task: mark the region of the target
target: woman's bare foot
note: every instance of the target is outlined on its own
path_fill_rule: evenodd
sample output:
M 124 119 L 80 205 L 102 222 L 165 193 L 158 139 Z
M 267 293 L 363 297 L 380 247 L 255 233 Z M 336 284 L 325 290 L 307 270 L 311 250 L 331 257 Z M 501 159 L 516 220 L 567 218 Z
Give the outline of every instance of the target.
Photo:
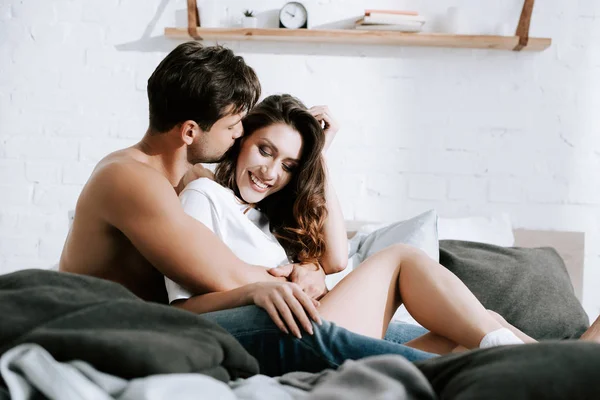
M 600 343 L 600 315 L 596 320 L 585 333 L 581 336 L 580 340 L 591 341 L 599 343 Z

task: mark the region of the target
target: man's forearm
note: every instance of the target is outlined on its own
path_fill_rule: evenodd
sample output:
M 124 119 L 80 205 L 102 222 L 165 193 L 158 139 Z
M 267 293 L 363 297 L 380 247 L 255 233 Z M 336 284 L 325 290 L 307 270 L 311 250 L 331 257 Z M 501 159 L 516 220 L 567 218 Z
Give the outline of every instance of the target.
M 234 290 L 253 283 L 262 282 L 271 282 L 278 281 L 283 282 L 287 280 L 282 277 L 275 277 L 268 273 L 268 271 L 266 267 L 246 264 L 244 267 L 235 267 L 225 268 L 219 273 L 218 280 L 214 282 L 211 292 L 221 292 Z

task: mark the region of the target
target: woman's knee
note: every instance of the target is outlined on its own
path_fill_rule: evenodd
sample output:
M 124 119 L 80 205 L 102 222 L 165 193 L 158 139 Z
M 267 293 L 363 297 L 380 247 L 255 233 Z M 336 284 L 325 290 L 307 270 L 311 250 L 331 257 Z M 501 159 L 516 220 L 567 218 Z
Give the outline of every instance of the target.
M 390 246 L 390 250 L 395 252 L 402 262 L 409 261 L 414 261 L 418 265 L 424 265 L 424 261 L 431 259 L 425 252 L 418 248 L 407 244 L 399 243 Z
M 489 309 L 487 309 L 487 311 L 496 321 L 500 323 L 504 323 L 506 322 L 505 318 L 501 316 L 501 315 L 494 311 Z

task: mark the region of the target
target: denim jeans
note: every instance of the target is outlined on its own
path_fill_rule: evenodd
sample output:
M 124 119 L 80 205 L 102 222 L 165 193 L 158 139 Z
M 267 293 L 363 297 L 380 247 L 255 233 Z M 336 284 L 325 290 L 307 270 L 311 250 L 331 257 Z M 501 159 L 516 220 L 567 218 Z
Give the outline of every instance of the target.
M 294 371 L 318 372 L 329 367 L 335 369 L 349 358 L 353 360 L 375 355 L 388 354 L 398 354 L 412 361 L 428 359 L 437 355 L 410 348 L 400 344 L 420 336 L 427 332 L 425 329 L 409 324 L 391 323 L 384 341 L 353 333 L 330 322 L 324 320 L 322 325 L 313 323 L 314 336 L 303 331 L 302 339 L 281 332 L 264 310 L 256 306 L 246 306 L 233 309 L 202 314 L 203 317 L 216 323 L 233 335 L 251 355 L 258 360 L 262 375 L 277 376 Z

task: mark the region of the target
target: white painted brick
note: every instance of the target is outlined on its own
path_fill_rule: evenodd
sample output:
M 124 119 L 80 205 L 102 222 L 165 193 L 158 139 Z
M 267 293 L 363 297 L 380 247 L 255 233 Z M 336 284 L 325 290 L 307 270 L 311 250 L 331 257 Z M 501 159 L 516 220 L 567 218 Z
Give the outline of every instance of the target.
M 331 161 L 335 163 L 337 167 L 349 172 L 363 172 L 367 167 L 369 171 L 376 172 L 390 172 L 388 171 L 401 172 L 411 170 L 409 156 L 410 152 L 405 149 L 383 148 L 371 148 L 367 147 L 357 148 L 353 147 L 351 148 L 346 148 L 343 152 L 339 152 L 340 158 L 331 158 Z
M 374 173 L 368 173 L 366 181 L 366 191 L 368 196 L 373 197 L 381 196 L 382 197 L 388 197 L 396 199 L 406 198 L 408 184 L 405 176 L 395 173 L 382 173 L 378 174 Z
M 89 46 L 104 45 L 106 42 L 106 26 L 102 24 L 83 23 L 80 21 L 75 22 L 68 23 L 68 34 L 66 38 L 67 44 L 71 47 L 77 46 L 81 48 L 80 43 L 85 43 L 87 48 Z M 83 54 L 85 55 L 87 49 L 83 49 Z
M 411 199 L 434 200 L 441 200 L 446 198 L 447 184 L 446 179 L 438 176 L 424 175 L 413 175 L 409 177 L 409 196 Z
M 495 178 L 490 180 L 490 193 L 489 198 L 491 202 L 512 203 L 519 203 L 524 200 L 525 196 L 523 184 L 514 178 Z
M 67 184 L 73 184 L 82 185 L 86 183 L 94 168 L 96 164 L 88 163 L 75 163 L 63 165 L 62 172 L 62 183 Z
M 66 119 L 63 112 L 59 112 L 55 113 L 44 121 L 43 128 L 44 135 L 49 136 L 54 136 L 68 138 L 72 141 L 77 142 L 82 136 L 90 138 L 102 138 L 107 136 L 109 132 L 109 125 L 110 121 L 106 118 L 102 119 L 94 116 L 87 116 L 80 114 L 73 114 L 71 110 L 71 115 Z M 73 105 L 71 109 L 77 109 L 79 105 Z M 61 104 L 69 104 L 70 101 Z
M 568 195 L 569 202 L 576 204 L 600 204 L 600 187 L 594 184 L 589 182 L 585 183 L 576 182 L 569 184 Z
M 40 1 L 12 1 L 12 10 L 13 18 L 20 21 L 26 20 L 31 23 L 35 23 L 52 22 L 56 21 L 56 13 L 54 8 L 52 2 Z
M 34 67 L 38 70 L 47 70 L 64 72 L 71 71 L 76 67 L 80 69 L 84 62 L 84 51 L 80 48 L 71 48 L 58 44 L 53 44 L 45 46 L 40 46 L 34 42 L 25 42 L 15 47 L 13 54 L 14 63 L 25 70 L 31 69 Z M 16 78 L 23 78 L 23 75 L 17 73 Z M 46 60 L 40 64 L 40 60 Z M 25 76 L 34 76 L 32 74 Z
M 25 165 L 25 174 L 27 181 L 34 183 L 55 184 L 59 182 L 60 178 L 60 164 L 55 162 L 46 162 L 28 161 Z
M 78 198 L 82 188 L 81 186 L 42 185 L 40 184 L 35 187 L 33 202 L 36 206 L 45 207 L 49 209 L 58 208 L 63 210 L 74 209 Z
M 46 237 L 40 240 L 39 247 L 39 254 L 40 258 L 50 260 L 54 260 L 58 263 L 65 241 L 65 237 Z
M 65 22 L 76 23 L 81 22 L 83 15 L 83 6 L 84 2 L 68 0 L 54 0 L 53 4 L 57 17 L 58 21 Z
M 83 8 L 83 22 L 93 22 L 104 23 L 111 20 L 117 10 L 118 6 L 118 0 L 105 0 L 101 1 L 88 1 L 84 3 Z
M 69 31 L 68 24 L 64 23 L 35 22 L 30 26 L 29 33 L 38 46 L 52 46 L 64 44 L 64 43 Z
M 100 140 L 88 139 L 81 142 L 80 157 L 80 161 L 86 163 L 96 163 L 109 154 L 117 150 L 128 147 L 136 143 L 137 141 L 126 139 L 112 139 Z
M 0 236 L 0 254 L 24 257 L 33 257 L 37 256 L 39 247 L 39 240 L 37 237 L 27 236 L 15 237 L 2 235 L 4 236 Z
M 350 199 L 354 199 L 358 198 L 365 193 L 365 183 L 366 179 L 364 174 L 331 174 L 330 177 L 334 186 L 338 198 Z
M 531 203 L 544 203 L 557 204 L 566 203 L 569 199 L 569 189 L 567 184 L 564 180 L 547 177 L 540 177 L 529 180 L 525 185 L 525 190 L 527 193 L 527 197 Z
M 10 273 L 18 271 L 18 270 L 35 268 L 42 269 L 49 269 L 54 264 L 48 261 L 34 256 L 29 257 L 25 256 L 18 257 L 12 256 L 14 257 L 7 257 L 3 268 L 2 273 Z
M 128 139 L 133 139 L 137 141 L 141 140 L 145 133 L 149 125 L 149 121 L 147 117 L 146 118 L 126 119 L 121 119 L 110 124 L 109 131 L 109 135 L 113 137 Z M 147 104 L 144 105 L 147 107 Z
M 13 231 L 16 229 L 17 225 L 17 214 L 13 213 L 4 212 L 0 212 L 0 232 L 6 232 Z
M 1 5 L 0 3 L 0 20 L 5 21 L 9 20 L 13 17 L 12 12 L 11 4 L 6 3 L 2 3 Z
M 32 200 L 33 186 L 22 183 L 20 184 L 7 185 L 5 184 L 0 184 L 0 206 L 20 206 L 30 204 Z
M 483 202 L 487 201 L 488 189 L 488 179 L 469 176 L 462 176 L 460 177 L 450 177 L 448 184 L 448 198 L 452 200 L 463 200 L 471 202 Z
M 33 137 L 24 135 L 20 136 L 9 137 L 6 141 L 5 146 L 5 151 L 6 157 L 11 158 L 42 160 L 59 160 L 63 161 L 70 160 L 76 160 L 78 157 L 79 142 L 72 140 L 57 138 Z
M 18 214 L 18 220 L 14 231 L 18 234 L 45 235 L 49 234 L 60 237 L 66 235 L 68 228 L 68 221 L 67 212 L 56 211 L 50 214 L 37 212 L 23 213 Z
M 25 165 L 24 161 L 3 159 L 0 159 L 0 182 L 5 184 L 14 183 L 22 183 L 25 179 Z

